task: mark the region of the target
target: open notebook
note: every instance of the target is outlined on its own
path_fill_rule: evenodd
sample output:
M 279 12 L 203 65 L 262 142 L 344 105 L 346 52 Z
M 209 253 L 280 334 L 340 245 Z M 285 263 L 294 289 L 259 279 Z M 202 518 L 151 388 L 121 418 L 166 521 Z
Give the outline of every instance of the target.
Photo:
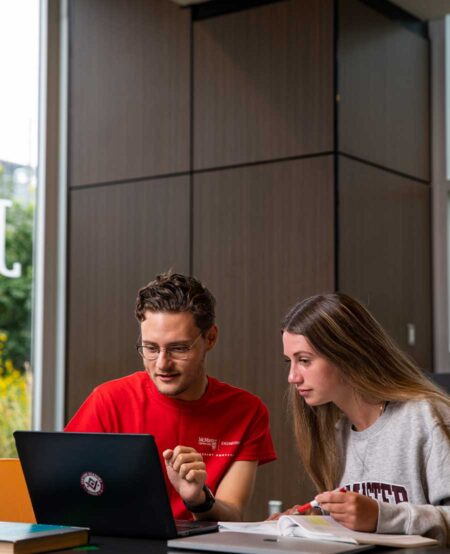
M 41 523 L 89 527 L 93 534 L 164 539 L 218 530 L 215 522 L 174 521 L 169 500 L 162 468 L 154 438 L 150 435 L 136 434 L 76 433 L 16 431 L 14 436 L 37 522 Z
M 298 537 L 324 541 L 341 542 L 352 544 L 380 545 L 407 548 L 412 547 L 437 545 L 437 540 L 417 535 L 404 535 L 357 532 L 342 526 L 330 516 L 315 515 L 307 516 L 283 515 L 276 521 L 250 522 L 219 522 L 219 531 L 254 533 L 288 537 Z
M 219 530 L 225 532 L 199 537 L 190 537 L 168 541 L 168 547 L 174 549 L 203 550 L 241 554 L 292 554 L 296 553 L 307 554 L 338 554 L 369 549 L 376 545 L 383 545 L 404 548 L 434 545 L 438 542 L 421 536 L 407 535 L 392 535 L 356 532 L 343 527 L 329 516 L 281 516 L 278 521 L 249 522 L 219 522 Z

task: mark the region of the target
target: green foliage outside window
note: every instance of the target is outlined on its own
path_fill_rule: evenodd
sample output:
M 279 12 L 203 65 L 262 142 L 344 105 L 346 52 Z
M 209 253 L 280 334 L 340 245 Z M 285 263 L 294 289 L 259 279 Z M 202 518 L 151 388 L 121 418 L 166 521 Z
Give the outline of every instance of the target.
M 28 369 L 24 371 L 20 371 L 15 368 L 11 360 L 4 357 L 5 349 L 7 342 L 7 335 L 4 333 L 0 333 L 0 457 L 17 457 L 13 433 L 16 429 L 29 429 L 31 425 L 31 373 Z
M 19 262 L 22 267 L 21 277 L 12 279 L 0 275 L 0 331 L 8 334 L 8 340 L 5 346 L 5 357 L 11 359 L 17 368 L 24 369 L 30 358 L 32 289 L 32 251 L 33 219 L 34 209 L 32 205 L 24 206 L 14 202 L 12 207 L 7 210 L 6 243 L 6 257 L 7 267 L 11 267 L 14 262 Z
M 13 430 L 31 428 L 31 372 L 30 361 L 31 339 L 31 311 L 32 303 L 34 206 L 32 202 L 23 199 L 19 201 L 15 198 L 15 189 L 11 173 L 6 172 L 0 162 L 0 198 L 13 200 L 12 207 L 7 209 L 5 246 L 6 246 L 6 265 L 11 268 L 14 262 L 21 263 L 21 277 L 11 278 L 0 275 L 0 457 L 16 457 L 16 453 L 12 434 Z

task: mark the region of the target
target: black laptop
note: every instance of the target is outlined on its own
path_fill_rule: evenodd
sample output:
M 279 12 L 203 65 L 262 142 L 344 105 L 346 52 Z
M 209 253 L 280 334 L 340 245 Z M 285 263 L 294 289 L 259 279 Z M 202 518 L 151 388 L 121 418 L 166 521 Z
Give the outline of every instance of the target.
M 151 435 L 137 434 L 72 433 L 54 432 L 16 431 L 14 435 L 18 452 L 37 522 L 42 523 L 89 527 L 93 534 L 103 535 L 166 539 L 215 531 L 218 526 L 213 522 L 183 521 L 173 519 L 162 468 L 154 439 Z

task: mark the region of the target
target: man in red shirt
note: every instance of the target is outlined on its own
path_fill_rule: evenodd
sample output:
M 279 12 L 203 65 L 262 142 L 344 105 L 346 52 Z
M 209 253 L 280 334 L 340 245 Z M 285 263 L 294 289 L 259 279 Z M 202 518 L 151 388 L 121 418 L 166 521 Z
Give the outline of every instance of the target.
M 137 348 L 143 359 L 144 370 L 103 384 L 94 390 L 67 425 L 66 431 L 83 432 L 147 433 L 154 435 L 167 475 L 167 485 L 174 517 L 180 519 L 240 520 L 252 494 L 258 465 L 276 459 L 270 434 L 267 408 L 257 396 L 207 376 L 205 369 L 205 356 L 216 345 L 218 331 L 215 321 L 215 300 L 210 291 L 194 278 L 172 273 L 159 275 L 139 291 L 135 312 L 140 325 L 141 336 Z

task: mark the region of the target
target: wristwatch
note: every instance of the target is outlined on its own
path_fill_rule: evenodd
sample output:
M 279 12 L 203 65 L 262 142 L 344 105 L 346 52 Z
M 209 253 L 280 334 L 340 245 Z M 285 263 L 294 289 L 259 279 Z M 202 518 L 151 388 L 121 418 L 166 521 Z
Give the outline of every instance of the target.
M 201 513 L 209 511 L 213 506 L 215 502 L 215 498 L 213 494 L 206 484 L 204 484 L 203 489 L 205 496 L 205 500 L 202 504 L 193 505 L 183 500 L 184 504 L 189 511 L 193 513 Z

